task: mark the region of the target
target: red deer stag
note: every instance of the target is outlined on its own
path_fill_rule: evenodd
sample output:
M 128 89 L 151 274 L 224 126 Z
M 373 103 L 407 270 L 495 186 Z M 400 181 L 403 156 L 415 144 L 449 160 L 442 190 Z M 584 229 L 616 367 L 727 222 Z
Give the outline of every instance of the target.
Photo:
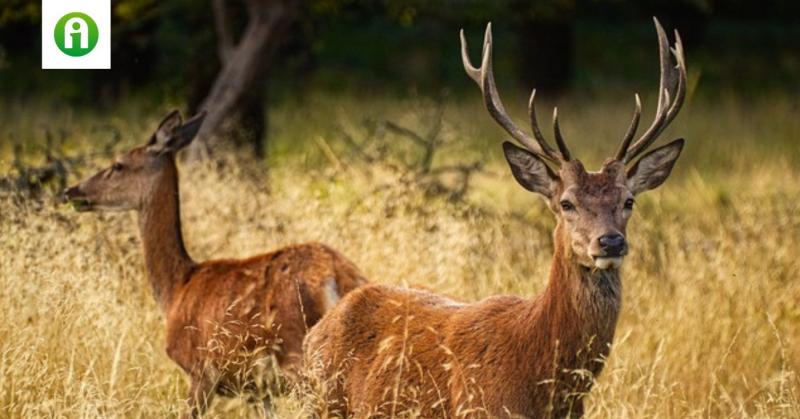
M 203 113 L 183 123 L 176 110 L 166 117 L 148 143 L 118 156 L 112 165 L 65 192 L 65 198 L 80 211 L 137 211 L 147 274 L 155 297 L 166 318 L 166 354 L 190 376 L 189 410 L 186 416 L 195 417 L 203 413 L 215 394 L 227 395 L 269 389 L 260 395 L 269 414 L 269 393 L 274 390 L 276 374 L 269 368 L 274 358 L 279 368 L 290 375 L 301 359 L 302 342 L 307 330 L 335 305 L 341 296 L 366 282 L 356 266 L 336 251 L 324 245 L 314 243 L 295 245 L 243 260 L 216 260 L 195 263 L 186 251 L 182 236 L 179 204 L 178 175 L 175 159 L 176 153 L 192 141 L 203 121 Z
M 392 416 L 404 411 L 420 417 L 580 417 L 583 413 L 583 401 L 609 354 L 621 305 L 620 266 L 628 250 L 624 233 L 634 206 L 634 196 L 663 184 L 685 144 L 683 138 L 643 154 L 675 117 L 684 101 L 686 77 L 682 44 L 676 31 L 672 63 L 667 37 L 657 21 L 661 69 L 658 106 L 653 124 L 632 144 L 641 117 L 638 96 L 632 122 L 615 157 L 607 160 L 599 172 L 590 172 L 567 150 L 554 112 L 554 134 L 558 150 L 551 148 L 539 130 L 534 109 L 535 89 L 528 104 L 533 137 L 516 127 L 502 105 L 493 77 L 491 25 L 486 28 L 481 68 L 471 66 L 462 30 L 462 56 L 466 73 L 480 86 L 489 115 L 525 148 L 506 142 L 502 145 L 513 176 L 524 188 L 543 196 L 558 220 L 554 233 L 554 254 L 547 287 L 542 294 L 529 300 L 511 296 L 496 296 L 467 305 L 424 291 L 376 284 L 360 288 L 349 295 L 308 333 L 304 346 L 305 363 L 329 407 L 328 413 L 362 418 Z M 643 155 L 627 170 L 626 165 Z

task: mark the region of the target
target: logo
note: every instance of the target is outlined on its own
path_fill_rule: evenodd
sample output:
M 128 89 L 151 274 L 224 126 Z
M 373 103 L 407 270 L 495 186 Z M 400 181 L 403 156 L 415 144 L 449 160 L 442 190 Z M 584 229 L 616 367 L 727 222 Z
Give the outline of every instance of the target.
M 56 23 L 54 34 L 54 40 L 59 49 L 66 54 L 73 57 L 78 57 L 83 56 L 91 52 L 97 44 L 99 36 L 98 27 L 94 20 L 89 16 L 80 12 L 74 12 L 65 15 Z
M 110 0 L 42 0 L 42 69 L 110 69 L 111 30 L 110 25 Z

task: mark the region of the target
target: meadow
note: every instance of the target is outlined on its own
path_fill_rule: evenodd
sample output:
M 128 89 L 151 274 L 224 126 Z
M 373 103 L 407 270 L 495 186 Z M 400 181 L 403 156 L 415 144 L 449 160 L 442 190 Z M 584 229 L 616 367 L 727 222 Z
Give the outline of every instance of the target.
M 539 198 L 517 186 L 503 160 L 500 143 L 505 137 L 483 110 L 476 92 L 438 102 L 424 97 L 340 97 L 321 95 L 282 104 L 271 110 L 270 160 L 260 163 L 239 154 L 221 153 L 210 162 L 181 163 L 183 229 L 193 258 L 242 257 L 297 242 L 318 241 L 332 245 L 354 261 L 373 282 L 422 285 L 468 302 L 501 293 L 532 296 L 544 289 L 552 253 L 553 218 Z M 623 308 L 612 353 L 587 402 L 588 418 L 800 418 L 800 125 L 798 96 L 779 93 L 746 97 L 731 93 L 692 96 L 661 142 L 680 136 L 689 142 L 666 185 L 640 197 L 628 233 L 632 250 L 623 267 Z M 163 319 L 146 282 L 134 214 L 79 214 L 55 202 L 56 187 L 45 186 L 38 198 L 8 189 L 0 191 L 0 417 L 116 418 L 177 416 L 183 408 L 187 384 L 181 371 L 165 356 Z M 111 162 L 106 150 L 120 151 L 146 140 L 167 109 L 133 104 L 102 111 L 35 102 L 0 103 L 0 174 L 15 176 L 14 141 L 24 143 L 16 155 L 20 165 L 42 164 L 50 132 L 50 154 L 89 157 L 68 169 L 70 184 Z M 633 111 L 633 96 L 615 91 L 607 94 L 565 96 L 558 100 L 562 128 L 573 152 L 593 169 L 614 152 Z M 239 400 L 219 401 L 213 407 L 208 417 L 257 417 L 262 413 Z M 306 417 L 303 394 L 290 394 L 276 403 L 280 418 Z M 422 147 L 399 127 L 438 139 L 434 148 Z M 649 122 L 656 100 L 644 97 L 645 121 Z M 473 165 L 467 185 L 463 185 L 459 165 Z M 506 94 L 506 103 L 524 105 L 525 99 Z M 510 106 L 520 122 L 525 120 L 522 106 Z

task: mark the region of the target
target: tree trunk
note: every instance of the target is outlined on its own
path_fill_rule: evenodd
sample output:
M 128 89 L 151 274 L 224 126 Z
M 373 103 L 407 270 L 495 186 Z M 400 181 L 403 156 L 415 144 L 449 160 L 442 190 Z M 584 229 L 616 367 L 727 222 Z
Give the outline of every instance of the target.
M 192 157 L 196 159 L 206 157 L 220 140 L 218 134 L 225 119 L 234 112 L 243 111 L 242 115 L 248 115 L 244 120 L 252 119 L 253 112 L 260 112 L 263 118 L 263 103 L 254 106 L 253 101 L 263 100 L 263 94 L 257 94 L 256 89 L 264 87 L 265 83 L 258 83 L 259 77 L 263 77 L 270 63 L 273 53 L 283 38 L 295 12 L 295 1 L 245 0 L 248 17 L 248 22 L 238 43 L 234 47 L 224 0 L 214 0 L 213 4 L 218 35 L 218 55 L 222 63 L 222 67 L 209 92 L 198 108 L 209 112 L 192 147 Z M 263 132 L 263 122 L 258 126 L 245 128 Z M 254 141 L 260 142 L 262 138 L 255 138 Z

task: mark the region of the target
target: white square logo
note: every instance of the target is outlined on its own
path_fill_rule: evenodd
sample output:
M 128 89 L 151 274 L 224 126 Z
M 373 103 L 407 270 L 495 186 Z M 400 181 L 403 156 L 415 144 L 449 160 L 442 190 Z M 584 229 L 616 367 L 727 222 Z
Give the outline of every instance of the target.
M 110 69 L 111 32 L 110 17 L 110 0 L 42 0 L 42 69 Z

